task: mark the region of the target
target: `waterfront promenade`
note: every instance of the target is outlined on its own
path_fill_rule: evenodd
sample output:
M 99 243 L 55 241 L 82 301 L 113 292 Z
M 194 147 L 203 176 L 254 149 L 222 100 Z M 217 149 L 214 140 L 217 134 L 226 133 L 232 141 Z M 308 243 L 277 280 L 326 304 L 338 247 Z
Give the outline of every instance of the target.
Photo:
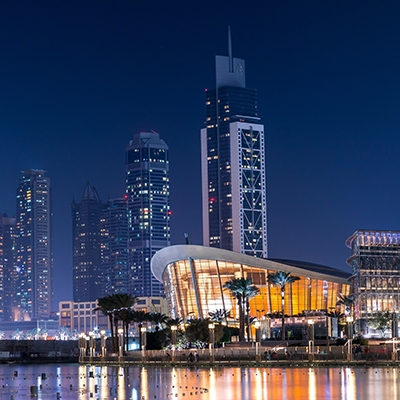
M 301 366 L 309 365 L 320 366 L 361 365 L 365 366 L 372 365 L 391 365 L 396 366 L 400 364 L 397 359 L 397 353 L 392 351 L 394 346 L 387 344 L 368 346 L 361 346 L 357 352 L 355 346 L 350 354 L 348 346 L 318 346 L 313 353 L 309 353 L 309 348 L 305 346 L 284 347 L 280 345 L 270 346 L 236 347 L 232 346 L 212 349 L 208 349 L 162 350 L 134 351 L 123 354 L 125 355 L 110 354 L 106 356 L 95 355 L 93 356 L 81 355 L 79 359 L 80 364 L 103 365 L 138 365 L 205 366 L 209 365 L 220 366 Z

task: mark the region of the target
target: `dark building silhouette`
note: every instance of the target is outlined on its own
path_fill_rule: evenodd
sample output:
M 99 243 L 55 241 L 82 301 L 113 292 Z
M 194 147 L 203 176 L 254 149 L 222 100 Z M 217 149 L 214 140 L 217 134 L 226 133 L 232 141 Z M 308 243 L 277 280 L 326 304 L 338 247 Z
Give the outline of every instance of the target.
M 101 250 L 101 214 L 105 207 L 105 204 L 101 202 L 96 189 L 88 183 L 87 183 L 80 203 L 72 202 L 73 262 L 73 300 L 76 302 L 84 302 L 97 300 L 103 293 Z
M 15 312 L 18 308 L 17 299 L 15 295 L 17 292 L 16 282 L 17 284 L 17 273 L 15 261 L 16 235 L 16 222 L 15 218 L 11 218 L 4 214 L 0 217 L 0 321 L 13 321 Z
M 103 282 L 103 295 L 109 295 L 115 293 L 129 293 L 130 287 L 130 273 L 128 259 L 128 202 L 127 198 L 109 200 L 101 213 L 101 255 Z

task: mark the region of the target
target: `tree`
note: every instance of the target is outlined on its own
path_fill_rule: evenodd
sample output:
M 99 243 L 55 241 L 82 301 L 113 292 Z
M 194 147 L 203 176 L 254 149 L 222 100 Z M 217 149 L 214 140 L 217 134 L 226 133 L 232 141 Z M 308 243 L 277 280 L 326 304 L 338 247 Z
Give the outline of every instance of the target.
M 117 335 L 118 329 L 118 323 L 120 319 L 122 322 L 123 333 L 125 340 L 124 339 L 126 350 L 128 349 L 128 335 L 129 325 L 130 321 L 127 321 L 126 314 L 130 311 L 137 300 L 137 298 L 131 294 L 125 293 L 119 293 L 111 295 L 112 302 L 114 303 L 114 317 L 115 335 Z
M 282 271 L 278 271 L 274 273 L 268 273 L 267 280 L 269 283 L 280 288 L 281 294 L 282 321 L 282 333 L 281 337 L 284 341 L 286 336 L 285 333 L 285 292 L 286 286 L 291 284 L 296 281 L 301 279 L 299 277 L 291 275 L 291 273 L 286 272 Z
M 141 329 L 143 326 L 143 322 L 150 321 L 150 314 L 146 312 L 141 310 L 137 310 L 132 312 L 132 322 L 134 322 L 138 324 L 138 331 L 140 339 L 140 349 L 142 346 L 142 334 Z
M 180 318 L 168 318 L 166 322 L 166 325 L 170 327 L 173 326 L 180 326 L 183 322 L 184 321 Z
M 56 339 L 61 340 L 68 340 L 70 336 L 70 332 L 68 328 L 64 326 L 60 326 L 58 330 L 56 331 L 54 335 Z
M 253 285 L 251 278 L 245 278 L 234 278 L 224 283 L 224 288 L 230 290 L 231 293 L 237 300 L 239 311 L 239 340 L 243 341 L 244 339 L 245 325 L 247 329 L 247 337 L 250 338 L 250 311 L 249 300 L 259 294 L 259 290 L 257 286 Z
M 188 323 L 185 329 L 185 335 L 188 342 L 195 343 L 203 347 L 205 343 L 209 343 L 210 332 L 209 325 L 212 321 L 208 318 L 204 319 L 197 318 L 193 318 L 187 321 Z M 223 329 L 222 325 L 218 324 L 214 324 L 214 342 L 219 342 L 223 335 Z
M 111 295 L 110 295 L 97 299 L 97 307 L 92 311 L 95 312 L 99 311 L 103 313 L 102 314 L 107 316 L 109 320 L 109 323 L 111 335 L 111 341 L 114 354 L 117 351 L 113 326 L 113 315 L 115 307 L 115 304 Z
M 376 313 L 368 321 L 371 327 L 381 332 L 383 338 L 387 328 L 389 328 L 392 320 L 392 313 L 388 311 L 380 311 Z
M 336 305 L 341 306 L 343 305 L 345 308 L 345 315 L 348 316 L 353 316 L 354 305 L 355 301 L 355 297 L 352 293 L 352 295 L 345 295 L 339 294 L 337 303 L 336 304 Z
M 230 311 L 231 310 L 227 311 L 223 309 L 218 309 L 214 311 L 212 311 L 208 313 L 212 321 L 214 321 L 219 323 L 226 322 L 228 317 L 229 319 L 230 317 Z
M 327 313 L 327 317 L 331 318 L 336 320 L 336 328 L 338 336 L 340 335 L 340 325 L 344 325 L 346 324 L 345 319 L 345 314 L 343 313 L 339 310 L 334 310 L 336 311 L 329 312 Z
M 125 293 L 118 293 L 110 295 L 97 299 L 98 305 L 93 311 L 101 311 L 103 314 L 108 316 L 111 333 L 111 338 L 113 350 L 114 353 L 117 352 L 118 346 L 117 336 L 118 330 L 119 321 L 125 319 L 125 315 L 132 307 L 137 300 L 135 296 Z M 125 343 L 127 344 L 128 337 L 127 332 L 126 324 L 123 324 L 124 331 L 126 340 Z
M 163 324 L 167 324 L 169 317 L 165 314 L 157 312 L 153 312 L 149 314 L 149 318 L 151 322 L 155 324 L 155 330 L 158 331 L 161 329 L 159 328 L 163 329 Z

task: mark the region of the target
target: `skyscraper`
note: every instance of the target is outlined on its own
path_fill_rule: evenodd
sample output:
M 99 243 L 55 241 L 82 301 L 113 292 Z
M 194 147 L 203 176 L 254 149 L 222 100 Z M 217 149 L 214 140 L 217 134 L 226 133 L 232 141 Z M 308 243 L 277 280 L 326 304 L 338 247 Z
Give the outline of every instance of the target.
M 203 241 L 206 246 L 217 247 L 259 257 L 267 257 L 267 215 L 264 128 L 258 116 L 257 101 L 257 91 L 246 87 L 245 76 L 245 61 L 232 57 L 231 40 L 229 31 L 228 46 L 229 56 L 216 56 L 216 88 L 205 92 L 206 102 L 206 127 L 201 130 L 202 187 Z
M 0 216 L 0 321 L 14 321 L 14 312 L 17 306 L 15 294 L 17 292 L 16 281 L 15 255 L 16 245 L 16 222 L 15 218 L 11 218 L 4 214 Z
M 104 295 L 110 295 L 114 293 L 129 293 L 130 287 L 130 281 L 128 257 L 128 202 L 127 198 L 109 200 L 101 213 L 101 256 L 103 280 L 103 286 Z
M 78 302 L 94 301 L 103 295 L 102 286 L 101 255 L 101 233 L 100 224 L 101 212 L 105 205 L 101 202 L 96 189 L 87 183 L 80 203 L 72 202 L 73 240 L 73 301 Z
M 131 289 L 130 293 L 136 296 L 164 296 L 163 286 L 152 274 L 150 267 L 151 257 L 160 249 L 170 245 L 170 217 L 169 194 L 169 172 L 168 147 L 156 132 L 142 132 L 135 135 L 126 148 L 126 193 L 128 200 L 129 240 L 128 245 Z
M 51 245 L 51 215 L 50 192 L 50 179 L 45 174 L 45 170 L 24 170 L 18 183 L 17 196 L 17 212 L 16 216 L 17 230 L 17 291 L 16 295 L 21 319 L 44 319 L 48 318 L 52 310 L 53 291 L 52 284 L 52 275 L 53 265 Z

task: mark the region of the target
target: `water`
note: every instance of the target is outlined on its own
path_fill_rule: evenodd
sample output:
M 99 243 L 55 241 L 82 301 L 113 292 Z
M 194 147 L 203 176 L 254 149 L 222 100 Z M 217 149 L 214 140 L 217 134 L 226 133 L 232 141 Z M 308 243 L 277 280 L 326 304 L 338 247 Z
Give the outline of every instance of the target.
M 396 399 L 400 398 L 400 369 L 391 367 L 385 368 L 339 368 L 209 368 L 130 367 L 93 367 L 73 365 L 21 365 L 13 364 L 0 366 L 0 399 L 41 399 L 84 400 L 88 399 L 143 400 L 155 399 L 230 400 L 262 399 L 273 400 L 331 400 L 336 399 L 345 400 Z M 32 397 L 31 392 L 37 390 L 37 397 Z

